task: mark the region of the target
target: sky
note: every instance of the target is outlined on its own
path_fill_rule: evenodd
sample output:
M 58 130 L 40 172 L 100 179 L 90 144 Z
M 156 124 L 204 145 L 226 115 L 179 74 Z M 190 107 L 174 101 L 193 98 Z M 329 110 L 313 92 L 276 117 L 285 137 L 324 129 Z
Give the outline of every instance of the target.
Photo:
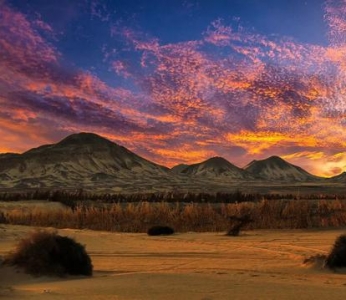
M 43 144 L 55 143 L 72 133 L 93 132 L 103 136 L 154 162 L 170 167 L 182 163 L 197 163 L 214 156 L 221 156 L 242 168 L 254 159 L 263 159 L 273 155 L 278 155 L 316 175 L 330 177 L 346 171 L 346 0 L 219 0 L 215 1 L 199 0 L 108 0 L 53 1 L 39 0 L 0 0 L 0 153 L 13 152 L 20 153 Z

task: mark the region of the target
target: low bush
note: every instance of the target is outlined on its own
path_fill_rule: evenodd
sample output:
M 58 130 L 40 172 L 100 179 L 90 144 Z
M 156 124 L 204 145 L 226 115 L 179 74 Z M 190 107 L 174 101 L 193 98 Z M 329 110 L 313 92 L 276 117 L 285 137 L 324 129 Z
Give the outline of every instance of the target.
M 14 252 L 8 254 L 5 258 L 5 264 L 17 266 L 24 269 L 24 271 L 30 274 L 38 276 L 45 275 L 52 276 L 81 275 L 92 276 L 92 266 L 90 257 L 86 252 L 84 246 L 78 243 L 74 240 L 68 237 L 58 235 L 56 232 L 38 231 L 33 233 L 28 237 L 19 242 Z
M 341 268 L 345 268 L 346 266 L 346 235 L 340 235 L 336 240 L 330 252 L 327 256 L 325 262 L 325 266 L 331 269 Z
M 249 224 L 253 222 L 249 215 L 245 215 L 240 217 L 234 216 L 229 216 L 230 224 L 230 226 L 226 234 L 226 235 L 231 236 L 239 236 L 240 232 L 240 230 L 247 226 Z
M 174 233 L 174 229 L 168 226 L 154 226 L 150 228 L 149 228 L 147 232 L 147 234 L 151 236 L 164 235 L 170 235 Z

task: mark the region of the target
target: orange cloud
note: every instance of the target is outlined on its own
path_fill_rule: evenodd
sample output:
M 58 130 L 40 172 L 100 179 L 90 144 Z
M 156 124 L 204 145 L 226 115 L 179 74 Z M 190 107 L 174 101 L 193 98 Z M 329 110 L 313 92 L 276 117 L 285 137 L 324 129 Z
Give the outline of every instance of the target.
M 284 155 L 281 157 L 288 160 L 291 162 L 309 170 L 311 172 L 316 175 L 324 177 L 331 177 L 337 175 L 341 173 L 345 170 L 346 162 L 346 153 L 342 152 L 333 154 L 329 154 L 321 152 L 312 152 L 305 151 L 301 152 L 295 153 L 288 155 Z
M 228 133 L 225 137 L 227 141 L 235 145 L 240 146 L 246 149 L 249 154 L 261 154 L 264 150 L 268 150 L 274 146 L 279 145 L 282 147 L 289 145 L 298 145 L 304 147 L 314 147 L 318 146 L 318 140 L 312 136 L 296 135 L 291 134 L 287 133 L 273 132 L 257 132 L 241 131 L 238 133 Z
M 282 158 L 290 160 L 292 159 L 301 158 L 307 158 L 311 160 L 319 160 L 326 157 L 326 155 L 324 152 L 320 151 L 311 151 L 313 152 L 307 151 L 304 151 L 300 152 L 284 155 L 281 156 Z

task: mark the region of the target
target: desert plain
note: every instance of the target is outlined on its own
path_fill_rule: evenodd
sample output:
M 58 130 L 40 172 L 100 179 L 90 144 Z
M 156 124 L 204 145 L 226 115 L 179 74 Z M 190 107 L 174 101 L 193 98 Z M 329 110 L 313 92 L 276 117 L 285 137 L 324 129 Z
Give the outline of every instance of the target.
M 60 235 L 68 236 L 85 245 L 93 264 L 94 272 L 92 277 L 69 276 L 64 278 L 52 277 L 34 277 L 12 267 L 0 266 L 0 299 L 115 299 L 122 300 L 139 299 L 165 299 L 169 300 L 178 299 L 205 300 L 230 299 L 344 299 L 346 292 L 346 274 L 341 270 L 335 272 L 322 268 L 322 263 L 303 264 L 304 259 L 316 254 L 326 254 L 330 249 L 336 237 L 345 232 L 345 229 L 311 230 L 265 230 L 243 231 L 239 237 L 225 236 L 224 232 L 214 233 L 177 233 L 173 235 L 152 237 L 144 233 L 123 233 L 69 229 L 57 230 Z M 3 257 L 14 248 L 19 239 L 25 237 L 36 228 L 25 226 L 1 224 L 0 229 L 0 256 Z

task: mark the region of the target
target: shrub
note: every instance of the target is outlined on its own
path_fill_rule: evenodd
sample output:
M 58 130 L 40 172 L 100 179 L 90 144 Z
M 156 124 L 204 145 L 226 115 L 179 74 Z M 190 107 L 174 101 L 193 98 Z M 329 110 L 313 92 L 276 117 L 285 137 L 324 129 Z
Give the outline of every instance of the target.
M 336 240 L 330 252 L 327 256 L 325 262 L 325 266 L 331 269 L 340 268 L 346 267 L 346 235 L 340 235 Z
M 147 234 L 151 236 L 164 235 L 170 235 L 174 233 L 174 229 L 168 226 L 154 226 L 150 228 L 149 228 L 147 232 Z
M 233 216 L 229 216 L 230 224 L 230 226 L 228 231 L 226 234 L 226 235 L 231 236 L 239 236 L 240 230 L 245 226 L 254 221 L 248 216 L 250 215 L 246 215 L 241 217 Z
M 7 220 L 4 212 L 0 211 L 0 225 L 1 223 L 6 224 L 7 222 Z
M 91 260 L 83 246 L 72 239 L 68 237 L 60 236 L 55 232 L 38 231 L 33 233 L 27 238 L 21 240 L 18 244 L 15 251 L 9 254 L 5 259 L 5 264 L 14 265 L 24 269 L 25 272 L 38 276 L 43 275 L 55 276 L 74 275 L 81 275 L 92 276 L 92 267 Z

